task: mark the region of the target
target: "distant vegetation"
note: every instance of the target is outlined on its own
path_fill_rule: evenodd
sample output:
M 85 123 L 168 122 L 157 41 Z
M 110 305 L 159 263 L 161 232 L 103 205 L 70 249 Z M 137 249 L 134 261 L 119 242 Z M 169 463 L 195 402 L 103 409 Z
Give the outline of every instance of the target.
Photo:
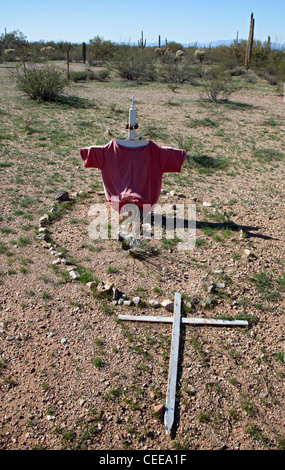
M 68 78 L 73 81 L 94 80 L 102 81 L 108 79 L 111 74 L 127 80 L 140 81 L 155 81 L 173 84 L 188 82 L 194 85 L 203 85 L 209 98 L 215 101 L 219 96 L 225 98 L 235 90 L 231 78 L 244 74 L 251 80 L 250 69 L 259 76 L 265 79 L 272 85 L 279 85 L 285 82 L 285 50 L 281 47 L 277 49 L 272 47 L 269 37 L 265 44 L 257 40 L 253 40 L 250 63 L 245 65 L 247 40 L 235 41 L 229 46 L 221 46 L 199 50 L 195 47 L 185 47 L 181 44 L 172 41 L 161 47 L 142 47 L 140 41 L 135 45 L 120 45 L 97 36 L 90 40 L 88 44 L 73 44 L 62 41 L 58 42 L 48 41 L 29 42 L 21 31 L 14 31 L 0 36 L 0 62 L 13 62 L 25 64 L 32 63 L 50 63 L 50 61 L 66 61 L 68 65 Z M 79 72 L 69 71 L 69 63 L 84 63 L 86 70 Z M 96 66 L 101 68 L 99 72 L 90 71 L 91 66 Z

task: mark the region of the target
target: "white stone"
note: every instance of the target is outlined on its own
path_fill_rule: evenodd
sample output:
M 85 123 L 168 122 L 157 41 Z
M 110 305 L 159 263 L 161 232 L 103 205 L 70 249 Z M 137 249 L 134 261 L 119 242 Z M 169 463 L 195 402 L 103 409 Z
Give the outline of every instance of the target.
M 167 299 L 168 300 L 164 300 L 161 304 L 161 306 L 165 308 L 169 311 L 172 311 L 173 313 L 174 304 L 171 300 Z
M 97 290 L 101 292 L 109 292 L 114 286 L 114 284 L 113 283 L 109 285 L 104 283 L 105 282 L 100 282 L 97 287 Z
M 87 283 L 87 288 L 88 286 L 90 290 L 95 289 L 97 286 L 96 282 L 92 281 Z
M 43 226 L 48 222 L 49 218 L 50 217 L 46 214 L 39 219 L 39 223 L 42 227 Z
M 74 265 L 70 265 L 66 268 L 68 272 L 69 271 L 75 271 L 76 270 L 76 266 Z
M 216 283 L 215 285 L 216 287 L 221 289 L 225 288 L 225 283 Z
M 80 278 L 80 276 L 78 272 L 74 270 L 70 270 L 72 271 L 69 271 L 69 275 L 74 279 L 75 279 L 75 280 Z

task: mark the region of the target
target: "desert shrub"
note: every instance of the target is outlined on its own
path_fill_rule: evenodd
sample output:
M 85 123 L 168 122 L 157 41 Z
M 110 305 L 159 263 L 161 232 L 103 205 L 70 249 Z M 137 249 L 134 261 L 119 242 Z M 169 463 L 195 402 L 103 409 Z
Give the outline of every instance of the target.
M 236 66 L 234 67 L 230 70 L 231 77 L 232 76 L 241 76 L 246 74 L 247 73 L 245 69 L 246 68 L 244 68 L 240 66 Z
M 233 80 L 230 73 L 218 67 L 213 66 L 204 75 L 202 85 L 207 98 L 211 101 L 216 102 L 220 99 L 227 100 L 230 95 L 235 92 L 239 90 L 240 86 Z
M 257 81 L 257 77 L 253 72 L 249 71 L 246 71 L 248 72 L 244 75 L 244 79 L 246 83 L 255 83 Z
M 261 77 L 265 78 L 271 84 L 275 85 L 277 81 L 285 81 L 285 58 L 284 51 L 281 47 L 276 49 L 271 49 L 270 45 L 266 43 L 263 44 L 259 41 L 255 41 L 253 45 L 251 64 L 252 69 Z
M 102 82 L 108 78 L 109 78 L 110 73 L 108 69 L 102 69 L 96 72 L 91 72 L 89 76 L 90 81 L 91 80 L 94 80 Z
M 69 75 L 70 79 L 71 80 L 75 82 L 84 81 L 88 80 L 88 71 L 80 71 L 76 72 L 74 71 L 70 71 Z
M 16 81 L 18 89 L 28 95 L 32 99 L 46 101 L 55 101 L 59 95 L 67 85 L 67 80 L 62 70 L 54 66 L 49 66 L 26 65 L 16 68 Z
M 162 81 L 166 83 L 183 83 L 190 80 L 193 76 L 193 75 L 188 67 L 184 65 L 181 65 L 174 61 L 171 62 L 167 64 L 166 64 L 160 68 L 160 76 Z
M 276 59 L 276 61 L 270 60 L 270 55 L 267 63 L 261 67 L 256 67 L 255 70 L 256 74 L 260 77 L 266 80 L 271 85 L 277 85 L 281 82 L 285 80 L 285 58 L 284 56 L 284 61 L 280 60 L 279 63 Z
M 266 73 L 265 76 L 265 77 L 267 81 L 270 85 L 278 85 L 280 81 L 279 80 L 276 76 Z
M 89 65 L 94 65 L 107 62 L 112 59 L 116 50 L 116 44 L 110 41 L 105 41 L 102 37 L 97 36 L 90 40 L 90 44 L 88 45 L 87 58 Z
M 96 80 L 101 82 L 108 78 L 109 76 L 109 70 L 107 69 L 103 69 L 96 72 L 92 71 L 93 70 L 74 71 L 70 71 L 69 75 L 71 80 L 75 82 L 91 80 Z
M 118 73 L 120 77 L 128 80 L 145 81 L 155 81 L 157 77 L 156 71 L 151 61 L 139 55 L 131 55 L 129 56 L 121 57 L 117 64 L 116 68 Z

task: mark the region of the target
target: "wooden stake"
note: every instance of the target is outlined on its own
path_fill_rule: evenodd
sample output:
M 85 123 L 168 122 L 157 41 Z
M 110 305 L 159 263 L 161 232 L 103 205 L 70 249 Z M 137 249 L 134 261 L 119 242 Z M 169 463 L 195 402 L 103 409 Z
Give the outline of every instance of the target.
M 178 365 L 179 349 L 180 326 L 181 320 L 181 296 L 179 293 L 175 293 L 173 322 L 172 337 L 170 357 L 168 380 L 166 403 L 164 421 L 167 435 L 170 431 L 174 421 L 175 406 L 176 386 Z

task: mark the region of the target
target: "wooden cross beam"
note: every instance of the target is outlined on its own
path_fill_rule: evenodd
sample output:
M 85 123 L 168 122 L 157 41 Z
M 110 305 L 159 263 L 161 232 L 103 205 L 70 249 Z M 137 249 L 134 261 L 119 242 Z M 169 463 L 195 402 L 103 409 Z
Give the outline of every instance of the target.
M 229 327 L 236 326 L 247 326 L 248 322 L 245 320 L 232 320 L 197 318 L 185 318 L 181 317 L 181 294 L 175 292 L 174 305 L 174 313 L 172 317 L 135 315 L 118 315 L 119 320 L 124 320 L 150 322 L 156 322 L 173 323 L 172 332 L 172 336 L 169 367 L 167 393 L 164 420 L 167 435 L 170 431 L 174 421 L 176 387 L 178 364 L 180 328 L 181 323 L 185 324 L 215 326 L 225 326 Z

